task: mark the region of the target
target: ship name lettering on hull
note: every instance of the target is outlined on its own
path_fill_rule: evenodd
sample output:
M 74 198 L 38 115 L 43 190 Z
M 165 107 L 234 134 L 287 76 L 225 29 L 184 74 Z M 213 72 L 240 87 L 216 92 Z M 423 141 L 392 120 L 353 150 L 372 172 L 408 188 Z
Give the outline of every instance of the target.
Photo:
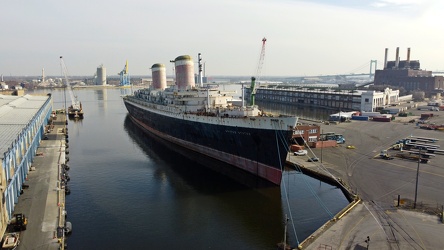
M 226 133 L 228 133 L 242 135 L 246 135 L 250 136 L 252 134 L 248 132 L 237 131 L 231 130 L 225 130 Z

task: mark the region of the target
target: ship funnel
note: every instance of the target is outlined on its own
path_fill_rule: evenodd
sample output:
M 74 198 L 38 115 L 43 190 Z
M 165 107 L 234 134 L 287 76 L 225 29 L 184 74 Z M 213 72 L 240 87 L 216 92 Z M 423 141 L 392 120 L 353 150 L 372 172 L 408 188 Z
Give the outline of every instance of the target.
M 175 65 L 176 83 L 178 87 L 178 89 L 182 89 L 194 88 L 195 86 L 194 73 L 194 63 L 191 56 L 187 55 L 183 55 L 178 57 L 174 60 Z
M 151 69 L 152 73 L 152 87 L 155 89 L 159 89 L 163 90 L 165 89 L 167 85 L 166 80 L 166 68 L 164 64 L 157 63 L 157 64 L 152 65 Z

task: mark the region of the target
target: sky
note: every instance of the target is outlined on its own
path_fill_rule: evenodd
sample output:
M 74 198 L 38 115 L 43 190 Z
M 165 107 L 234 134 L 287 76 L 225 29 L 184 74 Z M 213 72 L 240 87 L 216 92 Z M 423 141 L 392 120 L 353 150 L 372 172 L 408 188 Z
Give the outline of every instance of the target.
M 202 54 L 206 76 L 250 76 L 259 74 L 263 76 L 306 76 L 357 73 L 369 73 L 371 60 L 377 60 L 377 69 L 383 68 L 385 48 L 389 48 L 388 59 L 395 60 L 395 50 L 400 47 L 400 60 L 406 60 L 407 48 L 411 48 L 411 60 L 420 60 L 421 68 L 427 70 L 444 70 L 444 38 L 443 25 L 444 1 L 438 0 L 240 0 L 164 0 L 160 1 L 148 0 L 88 0 L 65 1 L 45 0 L 33 1 L 16 0 L 12 1 L 0 1 L 0 74 L 7 76 L 39 76 L 44 68 L 46 76 L 61 76 L 60 55 L 63 59 L 70 76 L 93 76 L 99 66 L 105 67 L 108 76 L 117 76 L 128 60 L 130 75 L 150 76 L 152 64 L 161 63 L 166 64 L 167 74 L 172 74 L 172 60 L 181 55 L 191 55 L 196 63 L 198 53 Z M 258 69 L 263 37 L 267 39 L 262 69 L 258 74 Z

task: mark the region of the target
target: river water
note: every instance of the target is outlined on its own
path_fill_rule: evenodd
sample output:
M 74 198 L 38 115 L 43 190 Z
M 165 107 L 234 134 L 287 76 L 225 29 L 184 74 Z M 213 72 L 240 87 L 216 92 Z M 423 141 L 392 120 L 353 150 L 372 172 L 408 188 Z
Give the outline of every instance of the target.
M 67 219 L 73 226 L 73 232 L 67 240 L 69 249 L 275 249 L 276 243 L 283 240 L 285 227 L 285 216 L 289 217 L 287 228 L 289 242 L 294 246 L 302 241 L 348 204 L 340 189 L 294 171 L 285 171 L 281 187 L 240 182 L 206 168 L 211 163 L 185 151 L 188 157 L 183 156 L 174 147 L 146 134 L 128 118 L 121 96 L 130 93 L 131 89 L 81 89 L 74 92 L 82 103 L 86 118 L 80 121 L 69 121 L 68 128 L 69 135 L 70 195 L 66 197 Z M 54 109 L 63 108 L 70 98 L 63 90 L 52 90 Z

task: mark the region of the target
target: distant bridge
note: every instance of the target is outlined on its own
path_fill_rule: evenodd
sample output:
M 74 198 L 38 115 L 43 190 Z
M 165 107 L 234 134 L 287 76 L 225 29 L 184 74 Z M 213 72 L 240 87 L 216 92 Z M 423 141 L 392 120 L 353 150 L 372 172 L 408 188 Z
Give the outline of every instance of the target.
M 307 79 L 314 78 L 336 78 L 340 77 L 344 78 L 353 77 L 362 77 L 367 76 L 370 78 L 374 77 L 376 69 L 376 60 L 371 60 L 370 63 L 370 69 L 369 73 L 349 73 L 343 74 L 325 75 L 305 76 L 299 76 L 294 78 L 303 78 Z M 444 70 L 435 70 L 437 71 L 432 71 L 432 75 L 440 75 L 444 74 Z M 373 68 L 373 64 L 375 64 L 374 71 Z M 361 69 L 362 69 L 362 67 L 358 68 Z
M 370 78 L 374 77 L 375 71 L 377 67 L 377 60 L 369 60 L 371 61 L 367 62 L 360 66 L 348 72 L 352 72 L 351 73 L 324 75 L 303 76 L 291 77 L 294 78 L 300 79 L 321 78 L 339 78 L 358 77 L 362 77 L 367 76 Z M 369 67 L 369 72 L 367 73 L 354 73 L 356 72 L 360 72 L 364 71 L 364 69 Z

